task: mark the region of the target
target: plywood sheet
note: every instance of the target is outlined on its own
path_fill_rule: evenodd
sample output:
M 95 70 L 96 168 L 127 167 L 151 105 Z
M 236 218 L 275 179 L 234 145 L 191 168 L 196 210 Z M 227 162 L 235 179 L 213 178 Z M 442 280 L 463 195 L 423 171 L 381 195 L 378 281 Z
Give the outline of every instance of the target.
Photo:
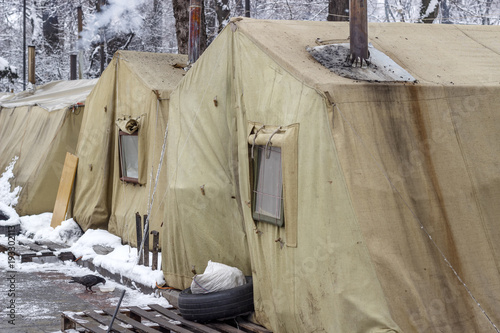
M 51 226 L 54 228 L 60 225 L 65 218 L 75 177 L 78 161 L 78 157 L 70 153 L 67 152 L 61 178 L 57 195 L 52 218 L 51 222 Z

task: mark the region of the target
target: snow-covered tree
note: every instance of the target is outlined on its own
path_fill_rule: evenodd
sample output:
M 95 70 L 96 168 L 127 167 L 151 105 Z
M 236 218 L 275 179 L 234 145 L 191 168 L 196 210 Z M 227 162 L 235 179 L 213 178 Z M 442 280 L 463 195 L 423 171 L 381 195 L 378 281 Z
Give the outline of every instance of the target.
M 123 49 L 154 52 L 187 53 L 189 0 L 80 0 L 76 1 L 58 0 L 26 0 L 26 44 L 36 46 L 36 83 L 41 84 L 55 80 L 69 79 L 69 70 L 70 55 L 76 53 L 83 55 L 83 78 L 99 77 L 102 51 L 104 64 L 108 64 L 116 50 Z M 373 22 L 393 22 L 500 25 L 500 0 L 368 0 L 368 19 Z M 3 71 L 4 79 L 0 79 L 0 92 L 14 88 L 17 92 L 23 88 L 23 1 L 0 0 L 0 56 L 9 63 L 9 72 Z M 263 19 L 312 20 L 327 20 L 329 13 L 339 18 L 348 16 L 347 0 L 250 0 L 251 17 Z M 204 15 L 202 31 L 202 41 L 210 42 L 228 22 L 228 18 L 244 15 L 245 0 L 204 0 Z M 83 34 L 78 39 L 77 6 L 82 6 L 84 26 Z

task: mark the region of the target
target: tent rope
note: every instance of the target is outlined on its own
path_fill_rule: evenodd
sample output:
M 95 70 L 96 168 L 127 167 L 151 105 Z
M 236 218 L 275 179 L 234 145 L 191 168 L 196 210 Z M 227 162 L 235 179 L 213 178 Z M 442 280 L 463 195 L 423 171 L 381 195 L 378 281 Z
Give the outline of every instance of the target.
M 253 140 L 251 152 L 251 158 L 253 161 L 254 157 L 254 148 L 256 143 L 256 139 L 258 134 L 261 130 L 265 128 L 265 125 L 262 125 L 256 132 L 254 137 Z
M 389 183 L 392 188 L 405 205 L 419 225 L 421 230 L 426 234 L 432 245 L 436 248 L 439 253 L 460 283 L 462 284 L 470 297 L 476 304 L 497 333 L 500 333 L 500 331 L 490 317 L 483 308 L 467 285 L 462 279 L 441 249 L 434 240 L 417 215 L 391 180 L 387 172 L 374 156 L 352 124 L 345 117 L 337 104 L 334 104 L 334 106 L 345 123 L 347 123 L 363 147 L 368 153 L 371 158 L 375 163 L 377 167 Z
M 269 138 L 267 143 L 266 144 L 265 149 L 265 153 L 266 159 L 269 159 L 271 154 L 271 152 L 270 147 L 268 151 L 268 147 L 272 146 L 272 144 L 271 140 L 274 135 L 280 131 L 282 127 L 280 126 L 274 131 L 273 131 Z

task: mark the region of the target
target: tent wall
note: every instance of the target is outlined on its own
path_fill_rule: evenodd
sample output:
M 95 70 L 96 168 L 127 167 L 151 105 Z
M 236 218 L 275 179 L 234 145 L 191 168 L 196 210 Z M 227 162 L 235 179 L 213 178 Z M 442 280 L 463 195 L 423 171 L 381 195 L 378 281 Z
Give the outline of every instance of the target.
M 297 247 L 288 247 L 287 228 L 293 227 L 285 221 L 285 227 L 281 228 L 262 222 L 254 222 L 250 206 L 242 206 L 249 242 L 255 285 L 256 319 L 275 332 L 295 332 L 316 331 L 339 332 L 386 332 L 399 330 L 392 319 L 351 202 L 331 132 L 333 111 L 332 106 L 324 96 L 291 75 L 252 43 L 245 35 L 237 30 L 233 33 L 235 78 L 233 89 L 238 93 L 243 91 L 236 103 L 241 110 L 238 114 L 239 128 L 243 129 L 246 121 L 255 121 L 266 124 L 287 126 L 296 123 L 300 125 L 297 145 L 298 173 Z M 239 137 L 240 187 L 242 202 L 251 201 L 251 196 L 247 133 L 243 130 L 238 130 Z M 258 82 L 266 82 L 265 90 Z M 284 240 L 284 247 L 279 243 L 277 239 Z M 261 231 L 255 234 L 254 229 Z
M 13 171 L 15 178 L 11 180 L 11 186 L 22 186 L 16 211 L 21 215 L 39 214 L 45 212 L 49 212 L 53 210 L 63 166 L 66 152 L 74 153 L 76 146 L 82 118 L 84 113 L 84 107 L 58 109 L 50 112 L 39 106 L 20 106 L 13 108 L 0 108 L 0 168 L 2 172 L 15 156 L 19 157 Z
M 83 230 L 91 228 L 98 228 L 107 229 L 111 206 L 112 167 L 114 148 L 115 92 L 116 68 L 116 62 L 112 61 L 103 73 L 95 87 L 89 95 L 86 102 L 87 109 L 82 122 L 81 130 L 76 152 L 79 159 L 74 188 L 73 216 Z
M 231 91 L 231 36 L 225 35 L 217 38 L 209 48 L 216 51 L 209 57 L 202 57 L 196 62 L 171 96 L 169 123 L 169 132 L 167 142 L 167 160 L 168 190 L 166 194 L 167 202 L 163 232 L 162 258 L 164 275 L 168 284 L 180 288 L 187 288 L 192 283 L 193 269 L 199 274 L 203 273 L 209 260 L 240 268 L 245 275 L 252 275 L 240 203 L 237 172 L 238 172 L 236 124 Z
M 478 302 L 495 323 L 500 320 L 496 310 L 499 306 L 500 283 L 499 274 L 499 245 L 495 240 L 500 236 L 500 229 L 497 222 L 500 212 L 492 200 L 498 199 L 500 192 L 500 177 L 497 171 L 500 159 L 497 142 L 500 138 L 499 87 L 379 86 L 367 85 L 356 89 L 356 94 L 349 93 L 348 87 L 336 87 L 330 91 L 337 105 L 334 123 L 334 138 L 358 220 L 394 318 L 405 331 L 436 331 L 487 332 L 493 327 L 479 308 Z M 469 294 L 462 282 L 471 290 Z
M 245 267 L 245 261 L 227 259 L 227 254 L 239 253 L 232 242 L 238 223 L 243 219 L 246 238 L 254 283 L 256 319 L 274 332 L 358 332 L 493 331 L 500 319 L 494 310 L 499 308 L 500 282 L 498 276 L 498 204 L 500 186 L 498 172 L 499 101 L 498 70 L 488 70 L 486 64 L 496 62 L 499 33 L 492 28 L 475 28 L 451 26 L 374 25 L 377 47 L 409 71 L 420 82 L 407 84 L 358 82 L 336 76 L 314 61 L 304 49 L 319 37 L 323 40 L 344 40 L 347 36 L 346 25 L 314 22 L 280 22 L 236 19 L 226 28 L 204 53 L 172 95 L 168 149 L 169 185 L 164 234 L 164 271 L 168 283 L 179 288 L 188 287 L 192 274 L 189 270 L 215 258 L 237 267 Z M 298 127 L 296 223 L 282 227 L 253 221 L 251 208 L 249 123 Z M 424 45 L 435 45 L 440 35 L 445 35 L 446 45 L 436 51 L 435 58 Z M 296 241 L 290 242 L 290 227 L 296 228 Z M 465 42 L 468 49 L 459 55 Z M 220 103 L 214 106 L 214 95 Z
M 169 189 L 163 252 L 165 276 L 169 284 L 181 288 L 191 284 L 191 266 L 205 268 L 207 260 L 218 260 L 249 272 L 245 257 L 234 259 L 235 254 L 245 254 L 244 241 L 248 242 L 253 277 L 257 320 L 275 332 L 292 332 L 317 331 L 342 332 L 392 331 L 398 328 L 391 318 L 354 213 L 333 145 L 330 128 L 332 110 L 322 95 L 299 81 L 281 68 L 242 34 L 227 28 L 205 52 L 172 95 L 170 122 L 172 128 L 168 140 L 168 172 L 175 170 Z M 287 246 L 286 229 L 263 223 L 254 223 L 249 205 L 251 201 L 248 138 L 248 121 L 256 121 L 271 125 L 288 125 L 299 123 L 299 181 L 297 248 Z M 243 220 L 245 233 L 237 230 Z M 217 107 L 212 103 L 215 95 L 219 101 Z M 199 190 L 204 184 L 205 196 Z
M 104 72 L 95 88 L 87 99 L 88 115 L 83 119 L 81 139 L 78 144 L 77 154 L 80 159 L 75 185 L 74 218 L 84 230 L 91 228 L 104 228 L 121 237 L 124 242 L 136 247 L 136 212 L 142 216 L 150 214 L 149 230 L 160 231 L 163 220 L 165 201 L 166 173 L 161 171 L 157 177 L 162 152 L 166 154 L 163 145 L 167 127 L 169 100 L 170 91 L 175 87 L 185 73 L 181 64 L 187 60 L 185 55 L 159 54 L 128 51 L 119 51 Z M 139 142 L 139 184 L 120 181 L 119 131 L 117 119 L 139 118 L 138 138 Z M 152 237 L 150 237 L 150 249 L 152 245 Z
M 135 213 L 139 212 L 142 218 L 148 211 L 149 204 L 152 200 L 152 195 L 156 182 L 156 178 L 163 146 L 163 140 L 167 126 L 169 100 L 165 99 L 159 99 L 149 86 L 137 85 L 134 79 L 136 74 L 129 68 L 125 62 L 120 62 L 119 79 L 116 83 L 116 117 L 121 118 L 127 116 L 134 118 L 140 117 L 139 136 L 139 169 L 146 184 L 140 185 L 116 181 L 120 176 L 118 151 L 116 149 L 114 155 L 112 199 L 112 212 L 109 223 L 109 231 L 122 237 L 123 241 L 136 246 L 136 220 Z M 158 208 L 163 206 L 161 195 L 165 193 L 164 176 L 158 180 L 155 197 L 155 204 L 151 211 L 149 230 L 160 230 L 162 219 L 157 216 L 163 216 L 163 211 Z M 114 138 L 118 140 L 118 135 L 115 131 Z M 152 247 L 152 237 L 150 241 Z

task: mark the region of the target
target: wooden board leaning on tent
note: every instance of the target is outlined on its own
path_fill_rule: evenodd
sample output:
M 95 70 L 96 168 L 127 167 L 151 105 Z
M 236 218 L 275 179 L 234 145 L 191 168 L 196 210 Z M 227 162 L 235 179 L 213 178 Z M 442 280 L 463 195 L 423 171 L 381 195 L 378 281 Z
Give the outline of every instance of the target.
M 65 219 L 72 190 L 76 172 L 78 161 L 78 157 L 70 153 L 67 153 L 61 177 L 57 195 L 54 207 L 53 214 L 51 222 L 51 227 L 55 228 L 60 225 L 63 220 Z

